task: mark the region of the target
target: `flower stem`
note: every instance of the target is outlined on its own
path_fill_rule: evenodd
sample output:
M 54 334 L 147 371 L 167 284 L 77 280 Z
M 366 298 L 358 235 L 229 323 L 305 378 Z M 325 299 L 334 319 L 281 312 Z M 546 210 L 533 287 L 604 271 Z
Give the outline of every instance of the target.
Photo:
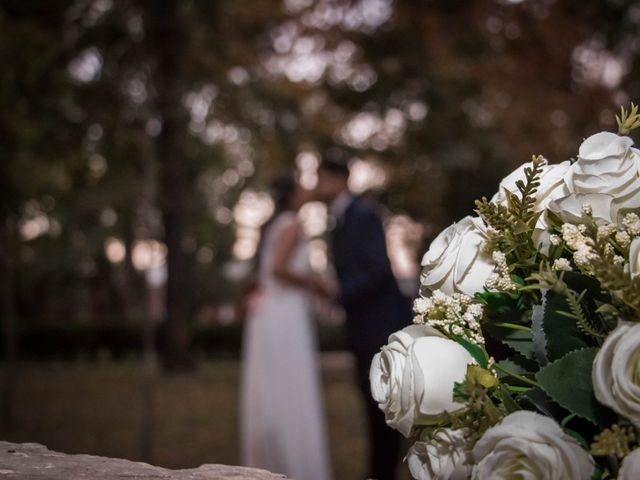
M 532 389 L 530 388 L 532 387 L 524 387 L 511 385 L 507 385 L 508 390 L 511 392 L 518 393 L 522 393 L 527 392 Z
M 533 330 L 529 327 L 506 322 L 501 322 L 499 323 L 494 323 L 495 326 L 508 328 L 516 330 L 520 330 L 530 332 Z
M 519 380 L 524 383 L 540 388 L 540 384 L 537 382 L 522 375 L 517 374 L 512 372 L 496 363 L 494 367 L 502 372 L 507 375 Z

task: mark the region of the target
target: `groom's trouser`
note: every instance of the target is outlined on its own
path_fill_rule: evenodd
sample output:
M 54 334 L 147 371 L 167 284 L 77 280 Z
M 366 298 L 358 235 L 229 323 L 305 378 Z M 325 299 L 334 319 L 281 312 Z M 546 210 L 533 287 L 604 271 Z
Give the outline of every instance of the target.
M 369 376 L 370 367 L 373 357 L 379 350 L 374 351 L 354 352 L 356 357 L 359 387 L 364 397 L 369 430 L 368 473 L 367 479 L 384 480 L 394 480 L 399 455 L 401 439 L 399 433 L 386 425 L 385 418 L 371 394 Z

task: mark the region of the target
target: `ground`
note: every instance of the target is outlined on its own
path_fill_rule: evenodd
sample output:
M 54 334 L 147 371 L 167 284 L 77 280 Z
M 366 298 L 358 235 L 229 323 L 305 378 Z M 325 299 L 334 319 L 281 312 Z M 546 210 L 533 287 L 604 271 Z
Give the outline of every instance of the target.
M 0 439 L 18 442 L 39 442 L 52 449 L 68 453 L 85 453 L 138 460 L 149 460 L 155 464 L 170 468 L 189 468 L 205 463 L 238 464 L 238 395 L 239 363 L 235 360 L 202 361 L 193 374 L 159 378 L 157 384 L 151 459 L 143 459 L 141 454 L 142 366 L 136 361 L 89 363 L 85 362 L 27 363 L 20 365 L 16 393 L 16 408 L 14 427 L 0 432 Z M 328 417 L 331 455 L 336 480 L 355 480 L 364 476 L 365 425 L 358 394 L 352 379 L 351 365 L 346 354 L 324 354 L 322 359 L 325 402 Z

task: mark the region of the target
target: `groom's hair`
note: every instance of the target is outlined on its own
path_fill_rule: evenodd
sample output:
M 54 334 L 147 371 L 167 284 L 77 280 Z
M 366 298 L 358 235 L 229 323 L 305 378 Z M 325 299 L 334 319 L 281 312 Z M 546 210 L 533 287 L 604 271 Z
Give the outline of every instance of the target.
M 330 173 L 348 178 L 350 173 L 348 158 L 346 156 L 343 152 L 336 152 L 331 150 L 326 152 L 319 166 L 319 169 Z

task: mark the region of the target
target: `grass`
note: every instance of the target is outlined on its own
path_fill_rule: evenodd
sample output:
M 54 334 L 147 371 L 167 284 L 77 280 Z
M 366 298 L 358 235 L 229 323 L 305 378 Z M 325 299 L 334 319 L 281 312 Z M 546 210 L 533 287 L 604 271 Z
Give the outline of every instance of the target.
M 141 460 L 142 394 L 142 369 L 140 363 L 129 361 L 120 363 L 89 363 L 85 362 L 27 363 L 20 365 L 15 394 L 16 403 L 14 423 L 11 428 L 0 432 L 0 438 L 16 442 L 35 442 L 45 444 L 49 449 L 70 453 L 82 453 Z M 238 395 L 239 363 L 233 359 L 203 362 L 192 374 L 158 378 L 156 385 L 155 418 L 152 439 L 151 463 L 171 468 L 193 467 L 205 463 L 238 464 Z M 350 364 L 343 359 L 323 361 L 323 380 L 332 459 L 335 480 L 351 480 L 364 477 L 365 425 L 359 394 L 354 384 Z

